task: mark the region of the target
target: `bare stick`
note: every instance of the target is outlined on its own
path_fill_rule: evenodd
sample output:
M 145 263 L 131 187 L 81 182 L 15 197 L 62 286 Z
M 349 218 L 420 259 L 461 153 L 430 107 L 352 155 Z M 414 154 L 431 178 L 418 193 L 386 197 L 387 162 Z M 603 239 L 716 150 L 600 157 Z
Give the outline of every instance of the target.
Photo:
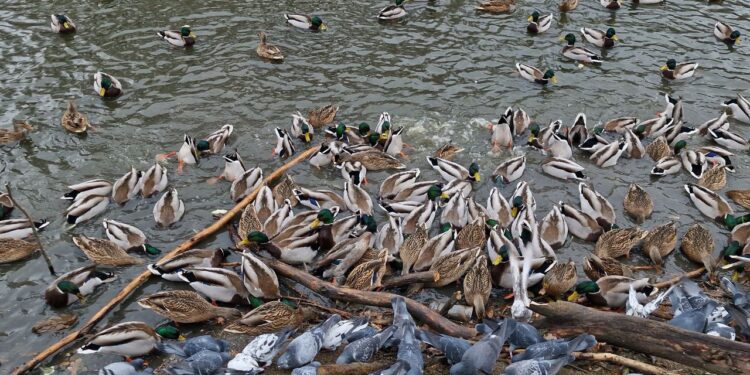
M 576 359 L 614 363 L 618 365 L 628 367 L 642 373 L 657 375 L 676 375 L 677 373 L 667 370 L 663 368 L 638 361 L 610 353 L 587 353 L 577 352 L 573 354 Z
M 704 267 L 701 267 L 694 270 L 673 278 L 653 284 L 654 287 L 661 289 L 669 287 L 677 283 L 685 277 L 690 278 L 698 277 L 699 276 L 706 271 Z
M 36 227 L 32 218 L 26 210 L 17 203 L 12 194 L 11 188 L 9 183 L 6 183 L 5 186 L 8 197 L 11 201 L 15 207 L 19 209 L 30 223 L 33 235 L 35 239 L 41 253 L 47 264 L 49 272 L 55 277 L 56 275 L 53 265 L 44 248 L 40 237 Z
M 434 282 L 434 273 L 430 271 L 420 272 L 410 273 L 406 275 L 402 275 L 389 278 L 383 281 L 383 286 L 387 288 L 388 287 L 393 287 L 413 284 L 418 283 Z
M 105 315 L 145 282 L 151 275 L 150 271 L 145 271 L 136 277 L 106 304 L 91 317 L 85 325 L 78 330 L 69 334 L 56 343 L 36 355 L 32 359 L 15 369 L 12 374 L 17 375 L 25 373 L 29 371 L 46 358 L 78 339 L 91 330 Z M 192 248 L 205 238 L 212 235 L 220 230 L 226 225 L 248 205 L 254 200 L 260 190 L 261 185 L 210 226 L 195 234 L 163 257 L 160 261 L 172 258 Z M 320 147 L 314 146 L 289 161 L 264 179 L 264 183 L 268 183 L 280 176 L 293 166 L 311 156 Z

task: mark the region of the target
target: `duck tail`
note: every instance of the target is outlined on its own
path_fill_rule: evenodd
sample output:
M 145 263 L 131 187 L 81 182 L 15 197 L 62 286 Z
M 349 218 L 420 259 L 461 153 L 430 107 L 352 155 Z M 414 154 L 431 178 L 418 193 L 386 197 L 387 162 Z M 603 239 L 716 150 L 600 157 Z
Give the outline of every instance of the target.
M 159 31 L 158 30 L 157 35 L 163 39 L 166 39 L 166 33 L 163 31 Z
M 219 307 L 215 306 L 213 310 L 216 315 L 224 318 L 231 319 L 238 318 L 242 315 L 240 311 L 234 308 Z

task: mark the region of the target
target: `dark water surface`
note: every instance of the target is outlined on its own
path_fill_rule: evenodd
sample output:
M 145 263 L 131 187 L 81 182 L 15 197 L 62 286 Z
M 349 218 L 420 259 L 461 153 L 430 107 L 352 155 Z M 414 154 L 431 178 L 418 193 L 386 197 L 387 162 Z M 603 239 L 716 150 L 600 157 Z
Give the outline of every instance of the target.
M 709 5 L 701 1 L 678 0 L 652 6 L 627 6 L 618 11 L 603 10 L 598 1 L 586 0 L 570 15 L 559 17 L 555 1 L 522 1 L 515 13 L 491 16 L 475 13 L 473 1 L 417 1 L 407 4 L 409 18 L 396 24 L 379 24 L 374 17 L 384 1 L 254 1 L 250 2 L 200 1 L 23 1 L 4 1 L 0 14 L 0 126 L 9 127 L 13 119 L 27 119 L 38 128 L 20 143 L 0 146 L 0 183 L 11 182 L 18 197 L 37 217 L 52 221 L 42 238 L 58 271 L 65 272 L 88 263 L 70 239 L 76 234 L 104 237 L 101 219 L 110 218 L 136 225 L 149 235 L 149 242 L 166 251 L 211 223 L 211 210 L 231 207 L 228 184 L 208 185 L 205 180 L 222 172 L 223 160 L 215 156 L 177 176 L 175 162 L 169 163 L 170 183 L 178 189 L 187 209 L 184 219 L 170 229 L 157 229 L 151 211 L 157 198 L 135 199 L 120 207 L 112 204 L 104 215 L 66 232 L 63 214 L 67 202 L 58 199 L 70 184 L 94 178 L 116 179 L 134 167 L 145 171 L 158 153 L 178 149 L 184 133 L 202 137 L 228 122 L 236 127 L 229 146 L 239 150 L 247 166 L 261 165 L 267 173 L 283 163 L 272 157 L 273 127 L 289 127 L 292 113 L 334 102 L 342 106 L 337 119 L 375 124 L 380 111 L 390 111 L 397 126 L 405 126 L 411 165 L 423 168 L 426 178 L 434 177 L 423 158 L 449 139 L 467 149 L 457 158 L 462 164 L 478 159 L 485 177 L 509 155 L 490 155 L 486 121 L 497 117 L 508 105 L 520 105 L 542 126 L 560 117 L 567 125 L 581 110 L 589 116 L 589 126 L 620 116 L 650 118 L 664 107 L 664 92 L 684 98 L 686 123 L 695 126 L 721 113 L 719 103 L 750 87 L 747 45 L 728 48 L 713 37 L 712 26 L 719 18 L 750 35 L 749 8 L 741 0 Z M 25 261 L 0 267 L 0 362 L 5 372 L 62 337 L 63 333 L 36 335 L 29 329 L 37 321 L 57 313 L 44 303 L 43 290 L 52 280 L 40 255 Z M 620 226 L 632 225 L 622 212 L 622 199 L 630 182 L 642 183 L 655 201 L 655 213 L 643 226 L 647 228 L 670 219 L 678 221 L 680 237 L 693 222 L 705 220 L 683 192 L 682 185 L 693 180 L 685 173 L 652 181 L 648 176 L 651 160 L 623 160 L 614 168 L 599 169 L 577 154 L 595 185 L 616 206 Z M 623 42 L 604 54 L 604 64 L 580 68 L 560 55 L 560 36 L 583 27 L 615 27 Z M 541 154 L 531 150 L 525 179 L 532 180 L 540 219 L 559 199 L 577 203 L 577 184 L 555 180 L 540 174 Z M 79 326 L 143 267 L 117 268 L 118 280 L 101 288 L 84 303 L 63 309 L 80 315 Z M 168 285 L 152 281 L 107 316 L 101 325 L 138 319 L 153 324 L 162 319 L 134 304 L 138 298 Z M 98 129 L 80 137 L 66 133 L 58 124 L 68 98 L 74 98 Z M 513 69 L 516 61 L 557 70 L 560 84 L 543 89 L 520 78 Z M 302 164 L 291 172 L 298 184 L 342 189 L 340 174 L 334 170 L 315 171 Z M 663 82 L 657 70 L 668 58 L 701 63 L 695 78 L 682 82 Z M 154 31 L 186 24 L 191 24 L 199 39 L 192 50 L 174 48 L 157 38 Z M 329 25 L 328 32 L 313 34 L 285 26 L 283 12 L 318 13 Z M 124 84 L 124 95 L 116 100 L 101 100 L 92 90 L 92 76 L 98 69 L 114 75 Z M 284 64 L 271 64 L 256 57 L 257 32 L 261 30 L 287 55 Z M 538 37 L 525 34 L 526 16 L 535 9 L 557 13 L 551 29 Z M 49 32 L 49 14 L 64 10 L 80 27 L 76 35 L 62 36 Z M 749 188 L 748 155 L 741 152 L 734 158 L 738 173 L 729 176 L 729 188 Z M 677 252 L 667 259 L 665 273 L 670 274 L 695 267 Z M 590 251 L 591 245 L 575 241 L 559 255 L 577 260 Z M 224 233 L 201 244 L 206 247 L 232 245 Z M 477 201 L 484 203 L 492 184 L 486 177 L 477 192 Z M 83 361 L 91 366 L 110 362 L 115 356 L 88 356 Z M 722 247 L 727 231 L 707 222 Z M 372 192 L 386 173 L 373 173 L 370 177 Z M 733 130 L 749 136 L 748 126 L 732 121 Z M 502 188 L 507 197 L 513 186 Z M 633 262 L 645 262 L 638 253 Z

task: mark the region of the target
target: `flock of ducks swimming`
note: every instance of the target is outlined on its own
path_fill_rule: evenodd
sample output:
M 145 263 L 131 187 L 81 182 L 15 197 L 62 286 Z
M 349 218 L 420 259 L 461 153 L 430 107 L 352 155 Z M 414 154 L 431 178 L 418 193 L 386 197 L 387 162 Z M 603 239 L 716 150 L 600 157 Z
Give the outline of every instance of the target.
M 599 168 L 613 167 L 622 159 L 652 158 L 651 176 L 658 177 L 686 172 L 685 192 L 699 212 L 730 230 L 728 245 L 719 253 L 707 223 L 694 223 L 683 237 L 680 248 L 687 259 L 706 268 L 711 278 L 722 269 L 732 269 L 734 280 L 750 269 L 750 214 L 739 215 L 718 192 L 727 185 L 727 172 L 734 173 L 733 153 L 750 151 L 749 140 L 730 129 L 729 119 L 750 125 L 750 102 L 740 94 L 724 103 L 720 115 L 694 128 L 686 126 L 682 100 L 665 94 L 666 108 L 654 118 L 642 121 L 634 117 L 620 117 L 590 129 L 586 115 L 580 112 L 569 126 L 559 119 L 543 128 L 522 109 L 509 107 L 496 122 L 488 124 L 492 152 L 512 152 L 510 157 L 495 167 L 490 183 L 495 184 L 486 199 L 473 192 L 482 181 L 478 162 L 463 165 L 452 160 L 463 151 L 451 142 L 439 148 L 425 163 L 440 179 L 424 179 L 420 168 L 408 169 L 403 160 L 405 127 L 396 127 L 389 113 L 383 113 L 373 128 L 366 121 L 352 126 L 336 120 L 338 106 L 332 105 L 293 115 L 289 129 L 276 128 L 274 154 L 284 159 L 295 154 L 298 146 L 322 140 L 308 162 L 313 168 L 336 168 L 342 176 L 342 192 L 299 185 L 289 176 L 265 186 L 262 167 L 247 168 L 237 150 L 224 155 L 224 172 L 209 182 L 227 181 L 231 201 L 239 201 L 257 189 L 259 195 L 243 212 L 235 232 L 236 249 L 192 249 L 173 258 L 145 266 L 152 273 L 171 283 L 184 283 L 191 288 L 170 288 L 143 298 L 137 304 L 177 323 L 196 323 L 214 319 L 229 320 L 224 332 L 256 336 L 301 326 L 315 314 L 284 299 L 277 275 L 261 258 L 270 256 L 346 287 L 369 291 L 383 288 L 383 277 L 428 271 L 431 279 L 409 288 L 411 294 L 422 288 L 441 288 L 458 282 L 463 299 L 478 320 L 495 314 L 492 287 L 512 290 L 511 316 L 522 323 L 530 320 L 530 293 L 615 308 L 644 316 L 670 293 L 658 293 L 648 278 L 634 278 L 631 267 L 619 261 L 637 247 L 660 269 L 677 246 L 677 227 L 670 221 L 645 230 L 637 226 L 650 217 L 655 206 L 646 188 L 631 183 L 621 207 L 630 219 L 617 221 L 616 207 L 589 182 L 579 159 Z M 186 208 L 176 189 L 170 186 L 166 159 L 177 157 L 179 174 L 203 158 L 221 155 L 235 128 L 228 124 L 199 140 L 186 134 L 178 151 L 156 156 L 157 162 L 145 172 L 132 168 L 114 183 L 101 178 L 71 185 L 63 198 L 72 203 L 65 212 L 66 222 L 75 227 L 102 215 L 113 203 L 121 205 L 139 196 L 145 199 L 158 195 L 152 213 L 156 225 L 166 228 L 180 221 Z M 144 264 L 144 259 L 133 252 L 156 257 L 160 252 L 136 226 L 104 218 L 105 239 L 74 235 L 73 241 L 93 263 L 61 275 L 44 291 L 47 304 L 58 309 L 83 300 L 97 287 L 115 279 L 115 273 L 100 271 L 97 266 L 118 267 Z M 180 333 L 169 324 L 153 328 L 142 322 L 125 322 L 101 331 L 80 349 L 79 353 L 114 353 L 129 357 L 147 355 L 161 338 L 177 339 Z M 531 178 L 526 178 L 527 158 L 519 149 L 547 155 L 538 169 L 556 179 L 578 181 L 579 205 L 561 201 L 538 220 Z M 0 221 L 0 263 L 20 261 L 39 251 L 37 245 L 23 239 L 49 224 L 45 221 L 32 223 L 22 218 Z M 592 253 L 579 262 L 589 280 L 579 280 L 575 261 L 560 258 L 571 237 L 592 244 Z M 85 132 L 91 124 L 71 100 L 60 125 L 73 133 Z M 123 90 L 117 78 L 97 71 L 93 88 L 100 97 L 117 97 Z M 602 60 L 590 50 L 575 46 L 576 36 L 568 33 L 562 55 L 581 62 L 598 63 Z M 584 39 L 596 47 L 611 48 L 617 40 L 615 30 L 581 29 Z M 179 30 L 156 33 L 173 46 L 190 47 L 198 39 L 188 25 Z M 320 17 L 285 13 L 285 19 L 291 26 L 317 31 L 327 29 Z M 661 72 L 668 79 L 690 78 L 699 64 L 679 64 L 669 59 Z M 555 73 L 517 63 L 520 76 L 537 83 L 556 82 Z M 62 34 L 76 31 L 76 24 L 66 15 L 52 15 L 51 29 Z M 282 51 L 266 42 L 266 35 L 260 31 L 259 57 L 282 61 Z M 534 12 L 529 18 L 529 33 L 548 31 L 553 18 Z M 381 181 L 375 199 L 366 188 L 368 172 L 395 171 Z M 381 10 L 379 20 L 399 19 L 407 14 L 402 0 Z M 720 22 L 713 32 L 728 45 L 739 41 L 739 32 Z M 20 139 L 31 125 L 18 121 L 12 131 L 0 132 L 2 144 Z M 750 209 L 750 190 L 731 190 L 725 195 L 745 209 Z M 493 0 L 478 7 L 482 11 L 500 12 L 513 1 Z M 9 217 L 14 205 L 7 195 L 0 194 L 0 220 Z M 690 142 L 707 135 L 717 145 L 689 147 Z M 239 272 L 223 263 L 234 254 L 240 259 Z M 560 11 L 573 11 L 578 1 L 565 0 Z M 401 370 L 391 373 L 416 374 L 422 372 L 402 364 Z M 608 9 L 619 7 L 619 0 L 601 0 Z M 502 191 L 514 182 L 516 187 L 506 197 Z M 376 221 L 379 212 L 387 218 L 380 226 Z M 237 307 L 249 306 L 253 309 L 243 315 Z M 455 374 L 474 373 L 458 367 Z

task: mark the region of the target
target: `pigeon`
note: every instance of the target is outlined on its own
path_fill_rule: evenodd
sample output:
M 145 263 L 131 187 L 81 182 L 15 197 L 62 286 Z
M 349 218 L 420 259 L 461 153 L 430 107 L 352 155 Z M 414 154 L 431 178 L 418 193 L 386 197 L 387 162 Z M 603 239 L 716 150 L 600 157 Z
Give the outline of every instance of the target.
M 651 301 L 642 306 L 638 300 L 638 294 L 630 283 L 629 288 L 628 300 L 626 302 L 626 314 L 629 316 L 636 316 L 644 318 L 648 317 L 652 313 L 656 311 L 666 297 L 671 293 L 675 286 L 670 287 L 667 291 L 661 293 Z
M 404 375 L 409 374 L 412 366 L 406 361 L 399 359 L 393 365 L 388 368 L 379 371 L 372 374 L 373 375 Z
M 394 333 L 398 327 L 392 325 L 387 328 L 374 335 L 362 338 L 352 342 L 345 347 L 342 352 L 336 360 L 336 364 L 347 364 L 355 362 L 369 362 L 377 352 Z
M 288 345 L 285 352 L 278 358 L 276 362 L 279 367 L 285 369 L 294 369 L 305 365 L 313 361 L 321 348 L 323 343 L 323 338 L 325 334 L 332 326 L 340 321 L 341 317 L 335 313 L 321 324 L 316 326 L 297 337 Z
M 535 327 L 530 324 L 522 322 L 515 322 L 515 328 L 508 338 L 511 356 L 515 348 L 526 348 L 532 345 L 546 341 L 541 335 Z M 499 327 L 500 322 L 492 319 L 484 319 L 484 325 L 487 325 L 490 329 L 495 330 Z M 477 330 L 479 331 L 481 325 L 477 325 Z
M 344 341 L 346 336 L 350 334 L 368 327 L 368 319 L 364 317 L 359 317 L 352 319 L 339 321 L 326 332 L 323 339 L 323 345 L 322 347 L 328 350 L 334 350 Z
M 563 367 L 575 361 L 575 356 L 568 354 L 567 355 L 551 360 L 545 360 L 531 359 L 512 363 L 507 367 L 505 368 L 504 375 L 555 375 Z
M 281 331 L 273 333 L 259 335 L 246 345 L 242 352 L 237 355 L 229 364 L 230 369 L 242 370 L 242 368 L 238 368 L 232 367 L 248 367 L 241 364 L 249 357 L 255 363 L 255 367 L 266 367 L 272 364 L 272 361 L 292 332 L 292 330 L 288 328 Z
M 672 306 L 674 316 L 668 323 L 668 324 L 696 332 L 707 333 L 712 329 L 712 334 L 721 335 L 724 337 L 732 336 L 725 327 L 710 323 L 720 323 L 727 326 L 729 318 L 729 314 L 726 309 L 717 302 L 703 293 L 694 281 L 687 279 L 683 279 L 680 283 L 676 285 L 669 296 Z
M 417 330 L 416 335 L 421 341 L 441 351 L 450 365 L 460 362 L 464 353 L 471 345 L 469 342 L 463 339 L 441 334 L 437 334 L 422 330 Z
M 422 375 L 424 364 L 420 343 L 415 336 L 415 326 L 413 322 L 404 324 L 405 328 L 400 339 L 397 355 L 397 362 L 389 368 L 391 372 L 385 372 L 385 374 L 414 375 Z M 405 368 L 403 365 L 404 363 L 408 365 Z
M 363 338 L 373 336 L 379 332 L 372 326 L 367 325 L 359 329 L 355 329 L 346 334 L 343 338 L 343 342 L 347 343 L 351 343 Z
M 735 322 L 740 333 L 746 337 L 750 339 L 750 313 L 747 309 L 741 308 L 735 304 L 731 304 L 726 306 L 726 308 L 732 318 Z
M 213 374 L 219 369 L 230 359 L 230 355 L 225 352 L 217 352 L 209 350 L 201 350 L 184 360 L 180 367 L 174 367 L 167 369 L 167 373 L 174 375 L 208 375 Z
M 497 359 L 506 340 L 515 328 L 515 321 L 511 319 L 505 319 L 501 327 L 490 334 L 486 335 L 479 341 L 466 350 L 460 362 L 453 365 L 450 369 L 450 375 L 492 374 L 496 364 Z
M 548 360 L 557 358 L 573 352 L 584 351 L 596 344 L 596 340 L 594 336 L 587 334 L 582 334 L 569 341 L 563 340 L 552 340 L 542 342 L 528 346 L 524 352 L 515 355 L 512 359 L 513 363 L 531 359 Z
M 733 303 L 736 307 L 747 310 L 750 310 L 750 296 L 745 292 L 736 284 L 726 277 L 722 277 L 721 281 L 721 285 L 726 292 L 729 293 L 733 300 Z
M 229 343 L 224 340 L 216 339 L 209 335 L 198 336 L 190 338 L 181 343 L 162 342 L 156 344 L 156 349 L 162 352 L 179 356 L 185 358 L 189 357 L 203 350 L 207 350 L 217 352 L 224 352 L 229 348 Z
M 145 361 L 141 358 L 137 358 L 129 362 L 118 362 L 112 363 L 99 370 L 98 375 L 133 375 L 152 374 L 153 370 L 150 368 L 146 368 L 142 371 L 139 370 L 139 368 L 144 367 Z
M 320 362 L 315 361 L 307 365 L 292 370 L 291 374 L 294 375 L 316 375 L 317 373 L 317 369 L 321 366 Z

